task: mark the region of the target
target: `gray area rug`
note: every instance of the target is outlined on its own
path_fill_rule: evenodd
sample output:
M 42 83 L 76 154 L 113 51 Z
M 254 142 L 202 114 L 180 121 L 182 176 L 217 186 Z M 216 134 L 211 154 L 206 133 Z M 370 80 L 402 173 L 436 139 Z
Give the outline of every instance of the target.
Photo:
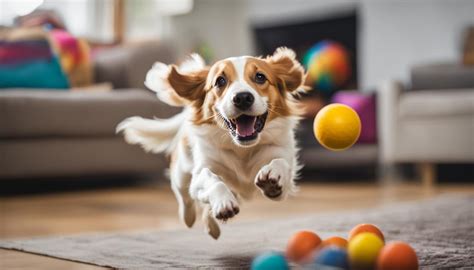
M 150 232 L 103 234 L 42 238 L 23 240 L 1 241 L 0 247 L 19 250 L 97 265 L 123 269 L 247 269 L 253 257 L 262 251 L 275 250 L 284 250 L 288 238 L 296 231 L 303 229 L 310 229 L 315 231 L 323 238 L 333 235 L 347 236 L 347 232 L 355 225 L 361 223 L 375 223 L 384 231 L 387 240 L 401 240 L 410 243 L 415 249 L 419 257 L 422 268 L 431 269 L 443 269 L 474 268 L 474 196 L 454 196 L 450 195 L 417 202 L 399 203 L 392 206 L 356 212 L 350 212 L 292 218 L 254 223 L 229 224 L 222 226 L 221 238 L 217 241 L 210 239 L 201 229 L 167 232 Z

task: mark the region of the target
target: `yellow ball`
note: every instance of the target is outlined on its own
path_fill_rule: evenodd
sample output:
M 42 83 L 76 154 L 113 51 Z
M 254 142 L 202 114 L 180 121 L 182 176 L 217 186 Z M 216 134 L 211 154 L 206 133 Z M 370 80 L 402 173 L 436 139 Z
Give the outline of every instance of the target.
M 315 118 L 313 127 L 315 136 L 319 143 L 328 149 L 336 151 L 340 150 L 344 150 L 352 146 L 358 140 L 361 130 L 361 122 L 357 113 L 351 107 L 341 104 L 335 103 L 326 106 L 319 111 Z
M 374 268 L 379 254 L 385 243 L 376 235 L 372 233 L 365 232 L 359 234 L 352 239 L 348 245 L 348 254 L 350 263 L 352 268 L 357 269 L 372 269 Z

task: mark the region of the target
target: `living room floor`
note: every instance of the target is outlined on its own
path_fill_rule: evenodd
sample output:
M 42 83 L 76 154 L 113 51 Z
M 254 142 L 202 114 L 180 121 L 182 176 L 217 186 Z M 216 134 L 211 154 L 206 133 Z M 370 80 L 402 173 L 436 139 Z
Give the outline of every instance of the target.
M 6 239 L 66 235 L 94 232 L 153 230 L 169 230 L 184 229 L 177 216 L 177 205 L 168 183 L 162 183 L 105 189 L 4 197 L 0 198 L 1 224 L 0 239 Z M 238 217 L 230 222 L 239 222 L 262 219 L 262 213 L 266 213 L 264 219 L 338 211 L 369 208 L 405 201 L 419 200 L 447 193 L 463 193 L 474 194 L 474 186 L 467 184 L 441 184 L 431 188 L 423 188 L 419 183 L 408 183 L 394 180 L 378 182 L 312 183 L 306 181 L 300 185 L 301 189 L 298 195 L 283 202 L 274 202 L 259 196 L 253 200 L 242 205 Z M 21 252 L 0 249 L 1 269 L 106 269 L 100 267 Z

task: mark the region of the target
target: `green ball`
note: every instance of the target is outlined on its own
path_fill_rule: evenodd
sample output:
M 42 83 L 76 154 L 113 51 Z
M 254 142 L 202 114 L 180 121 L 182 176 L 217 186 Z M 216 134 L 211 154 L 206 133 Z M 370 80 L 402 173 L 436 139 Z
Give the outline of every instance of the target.
M 269 270 L 267 269 L 276 270 L 288 270 L 290 269 L 288 263 L 283 255 L 279 253 L 275 252 L 267 252 L 256 257 L 253 261 L 251 265 L 251 270 Z

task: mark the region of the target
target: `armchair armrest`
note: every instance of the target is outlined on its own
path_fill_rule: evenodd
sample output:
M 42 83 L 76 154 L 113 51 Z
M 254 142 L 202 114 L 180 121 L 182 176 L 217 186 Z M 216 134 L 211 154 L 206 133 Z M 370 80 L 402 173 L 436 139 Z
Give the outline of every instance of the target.
M 379 160 L 382 164 L 393 164 L 395 160 L 395 152 L 397 137 L 398 108 L 399 98 L 404 86 L 398 81 L 390 80 L 382 83 L 377 87 L 377 116 L 378 136 L 380 153 Z

